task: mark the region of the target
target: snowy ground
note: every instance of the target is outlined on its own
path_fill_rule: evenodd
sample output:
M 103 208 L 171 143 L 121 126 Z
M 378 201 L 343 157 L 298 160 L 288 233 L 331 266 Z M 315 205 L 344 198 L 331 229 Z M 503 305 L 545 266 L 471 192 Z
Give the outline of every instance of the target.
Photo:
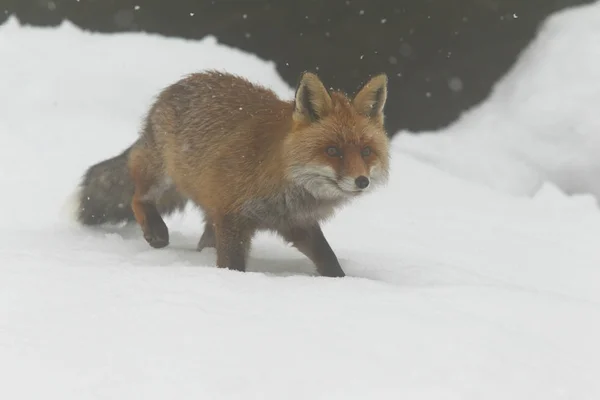
M 63 206 L 87 166 L 120 151 L 134 139 L 143 114 L 158 89 L 191 71 L 212 67 L 240 73 L 289 97 L 293 93 L 276 74 L 273 65 L 209 39 L 193 42 L 135 34 L 111 35 L 88 34 L 66 23 L 58 29 L 22 28 L 12 19 L 0 29 L 0 183 L 5 214 L 0 225 L 0 399 L 405 399 L 418 400 L 599 399 L 600 387 L 600 211 L 592 195 L 567 197 L 554 184 L 543 184 L 541 167 L 534 174 L 509 176 L 504 186 L 466 172 L 498 167 L 520 168 L 507 146 L 494 148 L 481 141 L 454 139 L 454 145 L 482 153 L 479 161 L 473 152 L 433 166 L 406 155 L 418 153 L 418 138 L 396 140 L 390 186 L 347 207 L 324 230 L 349 276 L 341 280 L 315 277 L 310 262 L 276 238 L 262 234 L 252 249 L 249 274 L 215 269 L 215 253 L 193 251 L 203 225 L 194 210 L 167 220 L 172 232 L 172 246 L 162 250 L 149 249 L 136 228 L 90 230 L 71 225 L 64 219 Z M 486 137 L 507 133 L 506 125 L 491 122 L 510 119 L 529 138 L 521 153 L 551 155 L 552 147 L 534 147 L 542 125 L 536 107 L 548 88 L 531 69 L 546 53 L 543 46 L 524 59 L 507 82 L 526 82 L 528 74 L 538 77 L 525 94 L 505 82 L 486 103 L 448 130 L 448 136 L 470 137 L 470 131 L 487 118 Z M 554 102 L 542 103 L 551 117 L 569 121 L 582 119 L 575 132 L 599 126 L 585 99 L 600 99 L 600 80 L 586 81 L 600 70 L 600 57 L 574 64 L 582 72 L 551 83 L 562 96 L 573 90 L 572 102 L 565 98 L 559 113 Z M 553 19 L 555 41 L 573 47 L 588 27 L 591 36 L 581 56 L 597 38 L 600 4 Z M 542 66 L 547 76 L 567 65 L 548 62 Z M 556 139 L 568 143 L 572 131 L 555 129 Z M 591 148 L 574 143 L 571 152 L 580 151 L 584 162 Z M 586 136 L 593 142 L 600 133 L 589 130 Z M 444 158 L 442 153 L 424 158 L 430 162 Z

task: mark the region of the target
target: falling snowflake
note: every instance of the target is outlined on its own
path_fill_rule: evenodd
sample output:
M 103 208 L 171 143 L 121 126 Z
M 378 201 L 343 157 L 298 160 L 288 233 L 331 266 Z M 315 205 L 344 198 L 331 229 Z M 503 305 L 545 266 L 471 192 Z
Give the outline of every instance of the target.
M 449 79 L 448 84 L 450 90 L 454 92 L 458 92 L 462 91 L 464 85 L 463 84 L 462 80 L 458 77 L 453 77 Z

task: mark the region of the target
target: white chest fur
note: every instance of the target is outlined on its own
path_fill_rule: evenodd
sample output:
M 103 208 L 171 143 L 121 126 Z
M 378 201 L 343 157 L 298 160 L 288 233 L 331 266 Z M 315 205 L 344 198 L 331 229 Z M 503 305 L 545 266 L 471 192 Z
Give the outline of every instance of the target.
M 317 199 L 309 192 L 305 189 L 299 186 L 290 186 L 286 190 L 268 198 L 256 199 L 251 200 L 245 203 L 242 208 L 242 214 L 247 217 L 257 221 L 259 226 L 264 229 L 273 229 L 278 230 L 293 226 L 308 226 L 331 217 L 335 211 L 344 201 L 343 199 Z

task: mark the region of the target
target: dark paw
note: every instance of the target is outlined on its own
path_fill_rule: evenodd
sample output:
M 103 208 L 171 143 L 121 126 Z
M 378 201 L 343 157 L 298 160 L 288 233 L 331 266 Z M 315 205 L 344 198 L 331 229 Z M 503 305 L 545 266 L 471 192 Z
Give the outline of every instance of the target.
M 341 268 L 339 269 L 332 269 L 323 271 L 320 275 L 326 277 L 344 277 L 346 276 L 342 269 Z
M 217 268 L 224 269 L 232 270 L 233 271 L 245 272 L 246 271 L 246 267 L 245 262 L 234 262 L 225 264 L 221 263 L 217 263 Z
M 169 242 L 168 238 L 152 237 L 153 236 L 144 235 L 144 237 L 150 246 L 156 249 L 164 248 L 164 247 L 168 246 Z
M 163 221 L 155 222 L 153 225 L 149 226 L 146 232 L 144 232 L 144 237 L 150 246 L 157 249 L 166 247 L 169 243 L 169 235 L 167 226 L 165 225 Z
M 208 234 L 205 232 L 202 236 L 198 243 L 197 247 L 197 251 L 201 251 L 206 248 L 215 248 L 216 246 L 216 241 L 214 235 L 215 234 Z

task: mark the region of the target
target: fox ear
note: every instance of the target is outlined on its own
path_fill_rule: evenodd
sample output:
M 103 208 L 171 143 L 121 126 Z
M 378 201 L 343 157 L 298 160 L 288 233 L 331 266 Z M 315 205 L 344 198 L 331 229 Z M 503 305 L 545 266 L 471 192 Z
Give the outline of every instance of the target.
M 324 117 L 332 109 L 332 101 L 330 96 L 320 79 L 315 74 L 308 72 L 304 72 L 301 76 L 296 89 L 295 100 L 295 107 L 293 117 L 295 121 L 314 122 Z
M 384 115 L 383 111 L 387 97 L 387 74 L 379 74 L 369 80 L 356 95 L 352 101 L 353 105 L 358 112 L 370 118 L 375 119 L 378 123 L 383 123 Z

